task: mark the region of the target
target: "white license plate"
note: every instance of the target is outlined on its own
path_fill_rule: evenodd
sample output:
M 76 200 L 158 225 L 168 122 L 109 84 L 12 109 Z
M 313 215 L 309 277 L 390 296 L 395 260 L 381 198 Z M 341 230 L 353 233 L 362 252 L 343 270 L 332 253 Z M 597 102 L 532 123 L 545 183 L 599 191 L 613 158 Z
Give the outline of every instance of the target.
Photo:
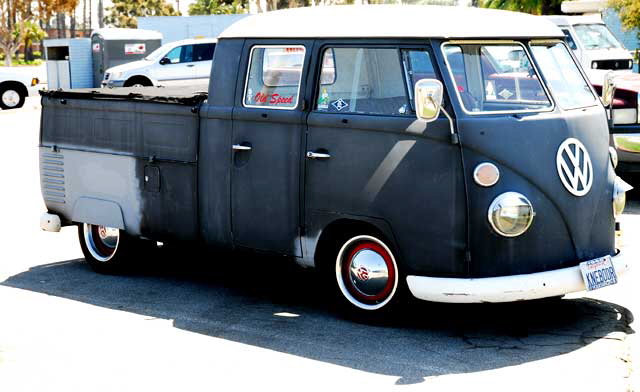
M 618 281 L 616 273 L 610 256 L 606 256 L 580 263 L 580 268 L 585 285 L 588 291 L 599 289 L 611 285 L 616 284 Z

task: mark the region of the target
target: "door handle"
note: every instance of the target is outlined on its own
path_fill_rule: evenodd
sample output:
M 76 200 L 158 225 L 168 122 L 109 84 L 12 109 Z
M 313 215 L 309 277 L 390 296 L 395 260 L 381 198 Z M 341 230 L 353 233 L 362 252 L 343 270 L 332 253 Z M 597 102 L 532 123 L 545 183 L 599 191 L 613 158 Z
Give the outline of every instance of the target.
M 239 144 L 235 144 L 231 146 L 234 151 L 251 151 L 252 149 L 252 147 L 247 145 Z
M 194 67 L 194 64 L 188 64 L 187 67 Z
M 308 159 L 327 159 L 331 158 L 331 155 L 327 153 L 321 152 L 308 151 L 306 155 Z

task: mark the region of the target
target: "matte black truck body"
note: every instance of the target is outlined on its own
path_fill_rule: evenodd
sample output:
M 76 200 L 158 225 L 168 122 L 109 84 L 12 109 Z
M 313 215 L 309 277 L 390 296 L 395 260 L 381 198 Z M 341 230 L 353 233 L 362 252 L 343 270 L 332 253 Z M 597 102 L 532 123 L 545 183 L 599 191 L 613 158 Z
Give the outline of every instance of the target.
M 468 108 L 452 57 L 447 57 L 445 45 L 455 44 L 471 51 L 480 39 L 491 42 L 487 37 L 443 36 L 366 38 L 355 36 L 338 37 L 236 36 L 234 31 L 220 37 L 215 54 L 208 93 L 149 88 L 95 91 L 77 90 L 44 93 L 40 153 L 43 196 L 49 213 L 58 215 L 64 223 L 84 223 L 115 228 L 132 235 L 158 241 L 197 240 L 215 247 L 246 248 L 293 256 L 304 266 L 318 266 L 345 234 L 362 235 L 377 241 L 383 272 L 370 271 L 372 265 L 350 265 L 354 287 L 387 273 L 389 282 L 398 276 L 418 298 L 448 302 L 504 301 L 545 297 L 584 289 L 578 263 L 605 256 L 615 256 L 613 200 L 615 175 L 608 148 L 608 130 L 604 108 L 597 102 L 569 111 L 555 103 L 563 101 L 544 87 L 550 102 L 545 110 L 482 113 Z M 444 111 L 432 122 L 417 118 L 412 105 L 398 105 L 391 99 L 375 99 L 375 83 L 325 105 L 321 68 L 332 66 L 333 90 L 341 88 L 341 63 L 354 49 L 354 61 L 374 55 L 376 64 L 384 64 L 390 52 L 407 57 L 417 50 L 431 60 L 433 69 L 420 78 L 441 80 L 445 91 L 442 107 L 452 116 L 454 136 Z M 276 87 L 256 93 L 252 64 L 264 48 L 277 48 L 281 56 L 300 54 L 298 93 L 293 100 L 273 92 L 289 88 L 286 66 L 279 70 Z M 486 214 L 493 200 L 509 191 L 525 195 L 536 214 L 526 233 L 509 237 L 498 234 Z M 557 152 L 564 141 L 578 139 L 589 153 L 592 182 L 580 198 L 563 187 Z M 561 39 L 561 31 L 551 33 L 494 37 L 530 50 L 534 38 Z M 478 185 L 474 169 L 487 162 L 499 170 L 499 181 L 486 187 Z M 389 299 L 362 300 L 347 298 L 358 309 L 377 310 Z M 341 283 L 341 262 L 335 268 L 341 292 L 349 292 L 349 278 Z M 620 274 L 628 266 L 618 256 L 615 264 Z M 491 109 L 500 110 L 507 103 L 493 99 Z M 360 111 L 339 109 L 355 105 L 360 98 Z M 426 283 L 446 288 L 424 289 Z M 332 63 L 322 59 L 329 49 Z M 491 76 L 492 83 L 509 83 Z M 362 69 L 370 79 L 375 71 Z M 371 116 L 361 111 L 380 111 Z

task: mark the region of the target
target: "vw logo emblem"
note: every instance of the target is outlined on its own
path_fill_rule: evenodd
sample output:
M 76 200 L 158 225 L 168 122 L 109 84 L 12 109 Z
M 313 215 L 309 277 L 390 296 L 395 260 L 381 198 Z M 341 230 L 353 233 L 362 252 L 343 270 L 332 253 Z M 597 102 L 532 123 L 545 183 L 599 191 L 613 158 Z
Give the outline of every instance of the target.
M 556 158 L 556 162 L 558 174 L 565 188 L 572 194 L 576 196 L 583 196 L 588 193 L 592 185 L 593 179 L 593 169 L 589 154 L 584 145 L 578 140 L 574 138 L 568 138 L 559 147 Z
M 369 272 L 367 268 L 362 266 L 359 266 L 357 270 L 356 275 L 360 281 L 365 281 L 369 280 Z

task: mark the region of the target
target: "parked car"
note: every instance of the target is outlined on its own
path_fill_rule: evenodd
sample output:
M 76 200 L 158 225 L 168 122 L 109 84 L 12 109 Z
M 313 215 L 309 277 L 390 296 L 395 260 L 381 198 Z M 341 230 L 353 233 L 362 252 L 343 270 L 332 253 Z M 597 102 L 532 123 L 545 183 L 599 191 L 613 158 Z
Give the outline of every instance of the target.
M 620 163 L 617 171 L 627 173 L 640 173 L 640 114 L 639 110 L 640 74 L 632 72 L 634 61 L 630 53 L 609 30 L 599 15 L 587 15 L 585 16 L 549 16 L 548 18 L 561 28 L 565 36 L 566 42 L 582 65 L 591 82 L 598 93 L 602 94 L 602 88 L 606 76 L 613 77 L 613 82 L 616 86 L 612 106 L 610 126 L 612 135 L 611 140 L 612 145 L 617 149 Z
M 211 69 L 211 64 L 217 40 L 213 39 L 189 39 L 166 44 L 157 49 L 144 59 L 110 68 L 106 71 L 102 83 L 102 87 L 132 87 L 185 85 L 203 83 L 208 83 L 209 74 Z
M 615 176 L 615 151 L 609 149 L 606 111 L 564 43 L 562 31 L 546 19 L 525 14 L 474 8 L 381 5 L 299 8 L 249 16 L 230 27 L 219 37 L 207 95 L 186 88 L 55 91 L 44 92 L 40 150 L 42 193 L 48 210 L 41 222 L 42 229 L 56 232 L 64 225 L 76 225 L 85 260 L 98 272 L 114 272 L 130 263 L 145 243 L 196 240 L 212 247 L 250 249 L 290 256 L 303 266 L 317 268 L 343 308 L 358 314 L 385 314 L 409 294 L 422 300 L 442 302 L 506 302 L 550 297 L 612 285 L 629 268 L 631 253 L 615 248 L 616 217 L 623 211 L 628 185 Z M 515 50 L 524 54 L 515 67 L 512 58 Z
M 38 90 L 45 87 L 41 82 L 42 73 L 35 67 L 0 67 L 0 109 L 6 110 L 19 108 L 23 106 L 28 96 L 38 95 Z

